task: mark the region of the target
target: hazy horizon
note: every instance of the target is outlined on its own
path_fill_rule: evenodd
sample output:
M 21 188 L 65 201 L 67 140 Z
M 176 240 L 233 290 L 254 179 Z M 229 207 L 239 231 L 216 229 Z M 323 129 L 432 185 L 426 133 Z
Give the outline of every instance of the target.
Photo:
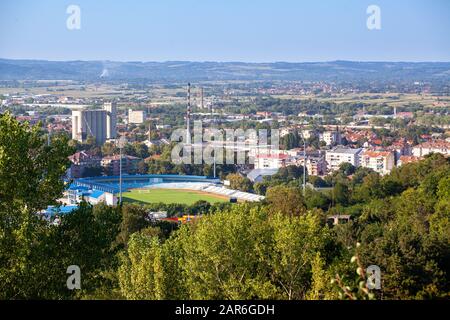
M 450 63 L 450 60 L 418 60 L 414 61 L 404 60 L 357 60 L 341 59 L 327 60 L 305 61 L 289 61 L 285 60 L 273 61 L 259 61 L 261 62 L 253 61 L 217 60 L 119 60 L 97 59 L 93 60 L 81 59 L 72 59 L 68 60 L 60 59 L 40 59 L 32 58 L 20 59 L 0 57 L 0 60 L 32 61 L 57 62 L 102 62 L 125 63 L 170 63 L 174 62 L 179 63 L 179 62 L 194 63 L 233 63 L 256 64 L 274 64 L 278 63 L 299 64 L 305 64 L 330 63 L 341 62 L 364 63 Z

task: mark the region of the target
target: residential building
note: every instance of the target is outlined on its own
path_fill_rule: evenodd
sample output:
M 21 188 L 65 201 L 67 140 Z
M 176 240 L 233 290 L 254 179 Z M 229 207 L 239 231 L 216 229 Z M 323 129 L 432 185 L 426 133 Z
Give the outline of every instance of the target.
M 410 156 L 411 154 L 411 149 L 412 151 L 411 145 L 405 140 L 407 139 L 400 139 L 396 141 L 394 141 L 390 146 L 383 148 L 387 151 L 393 151 L 395 155 L 395 162 L 397 163 L 402 156 Z
M 363 153 L 361 157 L 361 166 L 364 167 L 369 168 L 382 175 L 389 174 L 395 166 L 395 156 L 394 152 L 390 151 L 374 151 L 368 150 Z
M 422 159 L 421 157 L 411 156 L 400 156 L 400 157 L 397 162 L 397 166 L 400 166 L 405 164 L 417 162 L 421 160 Z
M 341 136 L 339 132 L 337 131 L 325 131 L 322 135 L 322 141 L 324 141 L 328 147 L 336 144 L 340 144 L 341 142 Z
M 285 166 L 286 162 L 289 156 L 285 154 L 279 153 L 275 154 L 257 154 L 254 161 L 255 163 L 255 169 L 277 169 L 282 167 Z
M 101 164 L 106 175 L 111 175 L 116 176 L 120 174 L 120 155 L 109 156 L 105 157 L 101 160 Z M 138 166 L 138 164 L 142 159 L 137 157 L 126 155 L 122 155 L 122 174 L 136 174 Z
M 395 118 L 404 119 L 412 119 L 414 117 L 414 113 L 412 112 L 396 112 Z
M 338 146 L 326 152 L 326 156 L 327 168 L 329 171 L 333 171 L 337 170 L 342 163 L 349 163 L 356 167 L 360 166 L 360 156 L 363 149 L 359 148 L 353 149 L 354 148 L 349 148 Z
M 293 148 L 295 149 L 290 149 L 283 152 L 285 153 L 292 157 L 302 157 L 304 154 L 303 148 Z M 306 153 L 307 157 L 320 157 L 322 154 L 323 153 L 319 150 L 314 149 L 316 148 L 311 147 L 307 147 L 306 149 Z
M 312 158 L 307 158 L 306 164 L 306 168 L 309 175 L 316 176 L 321 176 L 326 174 L 327 172 L 327 164 L 324 158 L 322 157 L 310 157 Z
M 129 109 L 128 114 L 128 123 L 131 124 L 140 124 L 144 123 L 145 119 L 145 111 L 139 110 L 135 110 Z
M 71 166 L 68 171 L 68 178 L 80 178 L 86 176 L 90 170 L 88 169 L 101 169 L 101 158 L 97 156 L 91 154 L 85 151 L 81 151 L 76 153 L 69 157 L 70 163 L 71 161 Z
M 256 112 L 256 116 L 263 117 L 267 119 L 272 116 L 272 112 L 264 111 L 259 111 L 261 112 Z
M 412 152 L 413 155 L 417 157 L 422 157 L 431 153 L 440 153 L 444 155 L 450 155 L 450 142 L 443 140 L 433 140 L 435 141 L 430 141 L 422 143 L 413 147 Z

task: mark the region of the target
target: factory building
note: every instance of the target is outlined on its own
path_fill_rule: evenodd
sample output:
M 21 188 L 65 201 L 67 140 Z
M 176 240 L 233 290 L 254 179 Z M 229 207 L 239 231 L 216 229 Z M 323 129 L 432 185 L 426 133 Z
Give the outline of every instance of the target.
M 96 144 L 100 145 L 104 144 L 107 139 L 114 139 L 116 136 L 116 107 L 115 103 L 105 103 L 103 110 L 91 110 L 81 109 L 72 111 L 72 139 L 76 140 L 80 142 L 85 142 L 90 137 L 95 138 Z

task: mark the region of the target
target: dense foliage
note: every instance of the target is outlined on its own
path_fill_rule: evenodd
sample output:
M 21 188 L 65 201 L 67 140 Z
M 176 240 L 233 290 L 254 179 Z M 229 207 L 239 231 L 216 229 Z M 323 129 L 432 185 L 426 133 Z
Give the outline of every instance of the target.
M 146 207 L 131 204 L 115 207 L 82 203 L 79 209 L 62 217 L 60 225 L 54 225 L 41 218 L 38 212 L 61 196 L 64 186 L 60 179 L 67 166 L 67 157 L 72 151 L 63 137 L 54 137 L 49 146 L 37 128 L 18 123 L 8 113 L 0 117 L 0 299 L 42 298 L 47 299 L 320 299 L 449 299 L 450 289 L 450 161 L 443 156 L 434 154 L 417 163 L 406 164 L 383 178 L 370 170 L 345 166 L 324 180 L 311 181 L 326 188 L 320 189 L 308 188 L 304 196 L 299 184 L 302 172 L 288 167 L 265 185 L 266 201 L 254 204 L 219 204 L 214 206 L 201 202 L 189 207 L 156 204 Z M 148 210 L 167 210 L 170 216 L 182 212 L 203 215 L 192 223 L 179 226 L 148 219 Z M 369 290 L 365 284 L 365 270 L 371 264 L 381 268 L 381 290 Z M 78 265 L 81 270 L 81 290 L 68 290 L 66 269 L 71 265 Z M 328 215 L 350 213 L 353 221 L 333 226 L 327 220 Z M 229 176 L 234 184 L 247 189 L 247 182 L 238 176 Z

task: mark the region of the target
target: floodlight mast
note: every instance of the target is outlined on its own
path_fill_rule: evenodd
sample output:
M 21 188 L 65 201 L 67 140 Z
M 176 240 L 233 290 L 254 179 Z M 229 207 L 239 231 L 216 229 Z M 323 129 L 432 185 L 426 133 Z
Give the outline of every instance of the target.
M 186 144 L 189 145 L 192 143 L 191 140 L 190 126 L 191 108 L 191 98 L 190 94 L 191 90 L 191 85 L 192 84 L 188 83 L 187 92 L 187 101 L 186 120 Z
M 125 145 L 126 145 L 127 141 L 125 137 L 123 136 L 121 136 L 118 143 L 120 153 L 119 168 L 119 205 L 123 204 L 122 203 L 122 150 Z
M 216 150 L 214 150 L 214 156 L 213 160 L 214 158 L 213 169 L 213 174 L 215 179 L 216 177 Z

